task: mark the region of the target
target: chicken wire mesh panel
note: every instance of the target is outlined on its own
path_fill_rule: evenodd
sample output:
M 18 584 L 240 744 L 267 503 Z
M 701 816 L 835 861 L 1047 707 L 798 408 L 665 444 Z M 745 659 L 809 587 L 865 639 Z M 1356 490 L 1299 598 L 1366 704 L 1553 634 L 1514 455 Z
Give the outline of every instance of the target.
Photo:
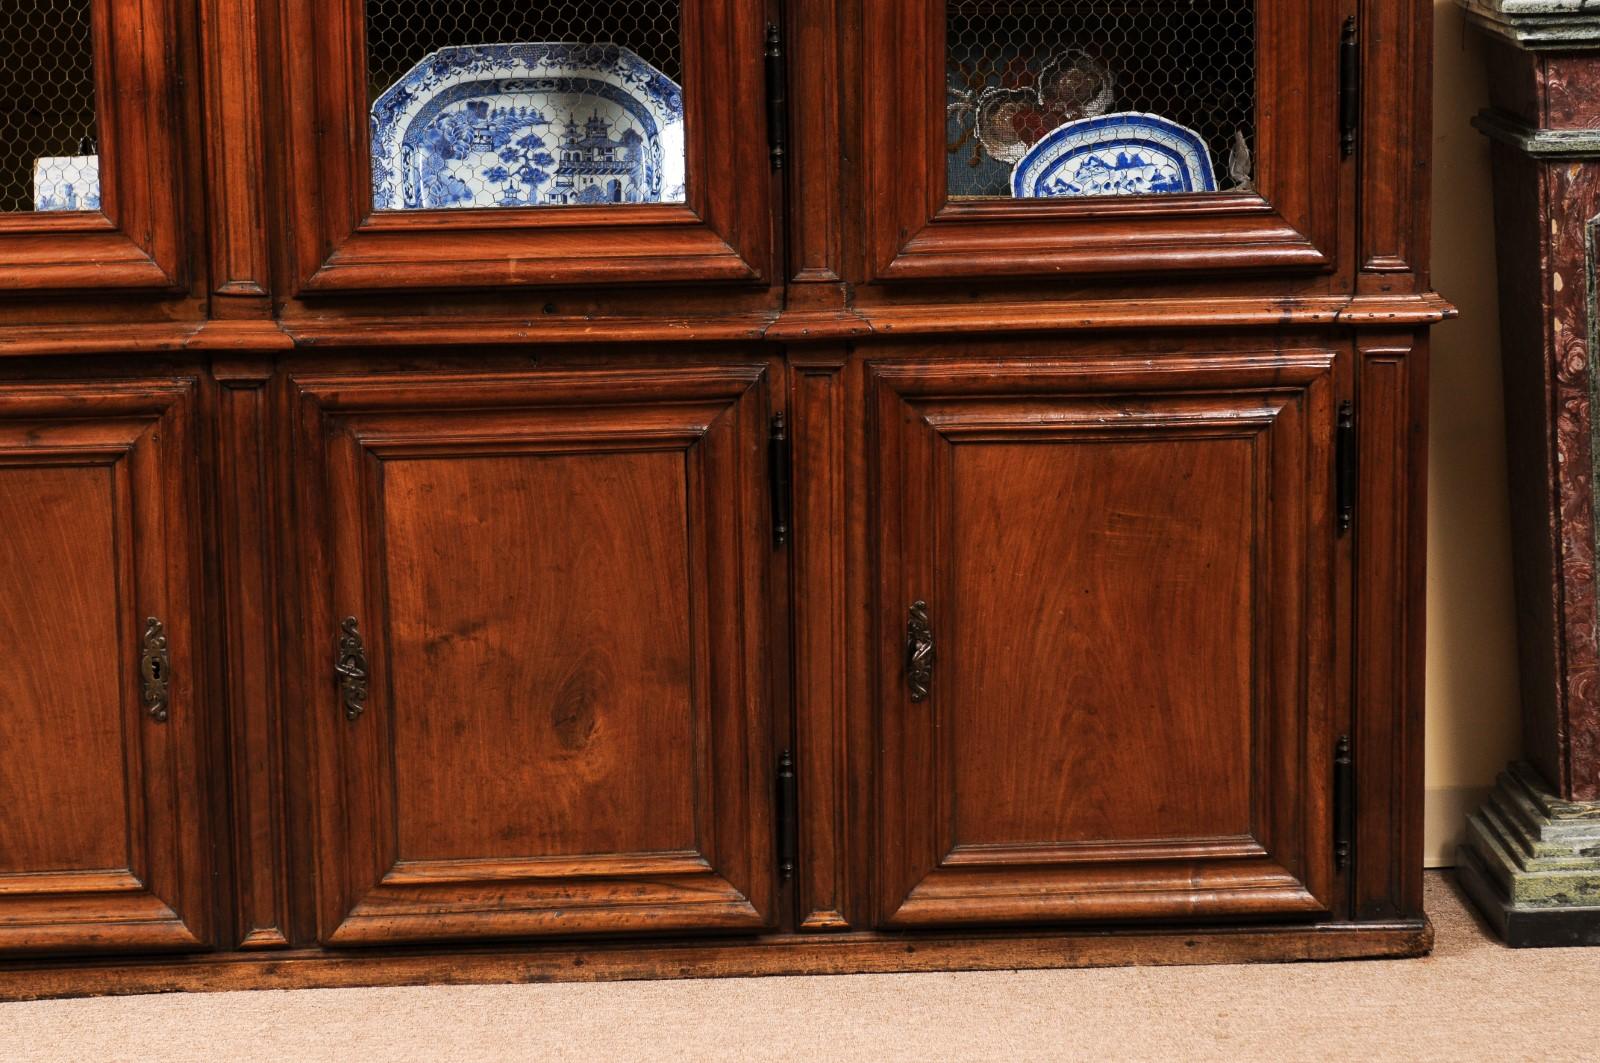
M 95 80 L 91 23 L 93 0 L 35 0 L 21 3 L 0 1 L 0 212 L 99 210 L 99 161 L 96 151 Z
M 684 202 L 686 189 L 679 0 L 473 0 L 367 0 L 366 7 L 367 71 L 371 110 L 374 207 L 379 210 L 531 207 Z
M 947 187 L 951 198 L 1133 195 L 1248 190 L 1254 187 L 1256 60 L 1254 0 L 949 0 L 947 7 Z

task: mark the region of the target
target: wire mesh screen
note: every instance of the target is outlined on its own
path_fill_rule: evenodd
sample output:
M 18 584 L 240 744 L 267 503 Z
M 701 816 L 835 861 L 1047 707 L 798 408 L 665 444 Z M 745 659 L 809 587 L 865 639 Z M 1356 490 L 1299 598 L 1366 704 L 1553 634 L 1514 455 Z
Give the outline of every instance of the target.
M 958 197 L 1138 195 L 1251 189 L 1254 183 L 1255 107 L 1255 0 L 947 0 L 947 194 Z
M 375 209 L 391 210 L 586 205 L 683 201 L 686 196 L 679 0 L 368 0 L 366 7 L 369 97 L 372 105 L 372 162 Z
M 0 165 L 0 212 L 98 210 L 100 206 L 98 162 L 96 151 L 95 83 L 91 21 L 92 0 L 32 0 L 20 3 L 0 2 Z

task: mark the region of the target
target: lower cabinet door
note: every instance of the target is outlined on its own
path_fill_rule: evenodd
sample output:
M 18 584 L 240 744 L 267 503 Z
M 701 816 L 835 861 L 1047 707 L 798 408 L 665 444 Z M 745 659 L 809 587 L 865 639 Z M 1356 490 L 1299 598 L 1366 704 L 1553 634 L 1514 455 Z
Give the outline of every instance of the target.
M 198 573 L 192 447 L 194 388 L 191 381 L 164 379 L 114 383 L 0 384 L 0 644 L 6 648 L 0 671 L 0 954 L 189 948 L 204 945 L 208 932 L 199 757 L 202 685 L 192 629 Z
M 292 381 L 299 422 L 301 507 L 307 524 L 309 707 L 315 717 L 321 936 L 332 945 L 520 935 L 752 929 L 772 924 L 775 901 L 764 578 L 771 554 L 764 467 L 767 378 L 761 366 L 651 370 L 541 371 L 511 375 L 302 376 Z
M 879 716 L 878 918 L 887 926 L 1313 915 L 1330 909 L 1334 568 L 1334 355 L 1324 350 L 1136 361 L 879 363 L 869 367 L 878 574 Z

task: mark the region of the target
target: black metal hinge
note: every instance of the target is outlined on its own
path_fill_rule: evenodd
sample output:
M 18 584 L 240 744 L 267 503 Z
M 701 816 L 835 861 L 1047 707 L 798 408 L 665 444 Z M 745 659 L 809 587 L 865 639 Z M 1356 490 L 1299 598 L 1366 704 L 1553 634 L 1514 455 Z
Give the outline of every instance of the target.
M 1349 158 L 1355 151 L 1360 121 L 1360 52 L 1357 18 L 1353 15 L 1347 18 L 1343 25 L 1340 44 L 1340 73 L 1341 143 L 1343 155 Z
M 1357 465 L 1358 445 L 1353 401 L 1343 401 L 1338 408 L 1336 439 L 1336 514 L 1338 532 L 1341 536 L 1351 530 L 1355 519 L 1357 488 Z
M 797 783 L 794 760 L 791 751 L 785 750 L 778 761 L 776 785 L 778 864 L 780 876 L 786 880 L 793 877 L 797 861 Z
M 1341 735 L 1336 742 L 1333 770 L 1333 799 L 1334 813 L 1333 850 L 1336 869 L 1342 871 L 1349 866 L 1352 847 L 1352 833 L 1354 817 L 1353 761 L 1351 738 L 1347 735 Z
M 786 77 L 782 35 L 778 24 L 774 22 L 767 25 L 764 50 L 767 116 L 771 165 L 773 170 L 782 170 L 785 164 L 787 132 Z
M 781 411 L 772 416 L 768 452 L 773 535 L 775 544 L 780 546 L 787 543 L 790 531 L 790 499 L 791 495 L 790 476 L 791 451 L 785 418 Z

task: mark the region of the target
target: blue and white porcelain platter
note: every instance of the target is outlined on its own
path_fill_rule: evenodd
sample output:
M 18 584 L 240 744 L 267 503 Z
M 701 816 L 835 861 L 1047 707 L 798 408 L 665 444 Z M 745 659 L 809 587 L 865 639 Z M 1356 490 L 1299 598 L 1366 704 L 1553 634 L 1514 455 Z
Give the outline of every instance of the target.
M 630 50 L 617 45 L 550 42 L 451 47 L 429 55 L 380 96 L 371 109 L 373 190 L 375 210 L 513 207 L 619 203 L 682 203 L 685 198 L 685 149 L 681 87 Z
M 77 211 L 98 211 L 101 207 L 101 193 L 98 155 L 85 155 L 35 158 L 33 170 L 33 203 L 35 211 L 46 212 Z
M 1135 112 L 1121 112 L 1069 122 L 1051 131 L 1029 150 L 1012 171 L 1012 193 L 1017 198 L 1149 195 L 1217 191 L 1216 179 L 1208 147 L 1197 132 L 1157 115 Z

